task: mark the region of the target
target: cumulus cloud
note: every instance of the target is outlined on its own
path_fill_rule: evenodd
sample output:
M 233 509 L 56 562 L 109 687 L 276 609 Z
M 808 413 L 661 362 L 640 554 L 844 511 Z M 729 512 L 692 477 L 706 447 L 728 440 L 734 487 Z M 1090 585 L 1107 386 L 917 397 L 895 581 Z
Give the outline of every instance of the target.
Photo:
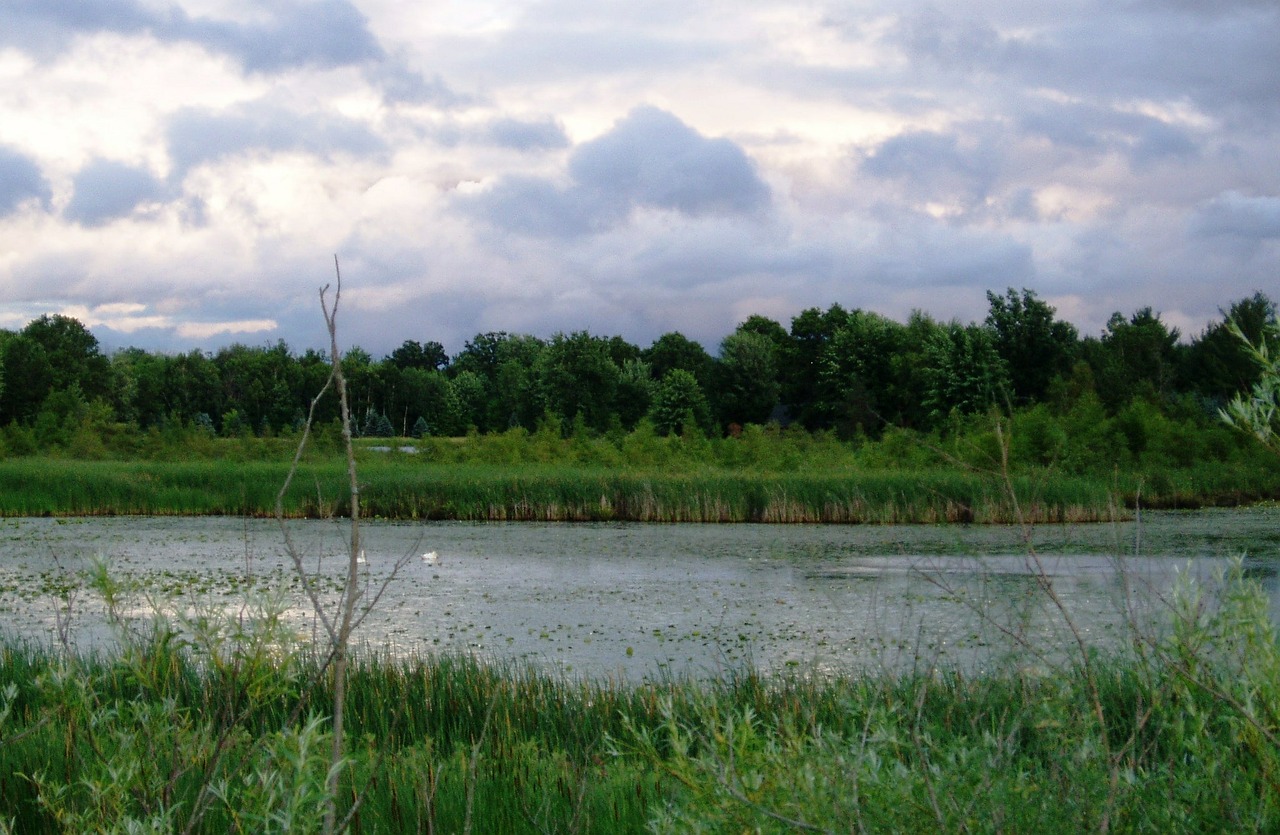
M 328 112 L 297 113 L 260 99 L 224 110 L 188 109 L 177 112 L 169 121 L 167 134 L 169 154 L 178 176 L 202 163 L 251 151 L 275 152 L 300 151 L 324 157 L 342 153 L 360 155 L 379 153 L 385 149 L 385 144 L 366 124 Z
M 569 146 L 569 141 L 561 124 L 550 118 L 534 121 L 504 117 L 491 122 L 485 130 L 485 136 L 496 145 L 522 151 L 558 149 Z
M 303 346 L 318 329 L 313 287 L 330 279 L 329 252 L 343 256 L 348 338 L 379 354 L 407 338 L 443 340 L 452 352 L 483 330 L 618 332 L 641 343 L 674 328 L 714 345 L 745 315 L 759 311 L 783 320 L 806 307 L 839 303 L 901 317 L 917 306 L 939 317 L 982 318 L 986 290 L 1023 285 L 1054 301 L 1086 333 L 1097 333 L 1111 312 L 1154 303 L 1191 334 L 1229 302 L 1273 281 L 1280 226 L 1274 67 L 1280 66 L 1280 5 L 1265 0 L 1002 3 L 991 0 L 712 4 L 679 2 L 413 5 L 380 0 L 9 0 L 0 39 L 0 254 L 0 320 L 79 306 L 116 340 L 178 350 L 271 334 Z M 120 241 L 116 219 L 129 218 L 129 241 Z
M 211 53 L 230 57 L 248 74 L 271 74 L 302 69 L 325 70 L 351 66 L 362 67 L 365 77 L 392 102 L 454 106 L 468 100 L 454 91 L 437 75 L 429 79 L 408 66 L 402 56 L 388 54 L 370 29 L 368 19 L 352 0 L 264 0 L 254 3 L 248 20 L 191 14 L 176 2 L 164 5 L 133 0 L 13 0 L 5 6 L 5 25 L 0 28 L 0 46 L 11 46 L 48 61 L 69 50 L 77 39 L 100 34 L 150 38 L 166 44 L 193 44 Z
M 167 189 L 145 169 L 110 160 L 99 159 L 92 162 L 79 171 L 74 178 L 72 199 L 64 211 L 64 216 L 71 221 L 88 226 L 96 226 L 117 218 L 129 215 L 140 203 L 162 197 Z
M 194 42 L 236 57 L 250 72 L 274 72 L 284 69 L 310 66 L 326 68 L 359 64 L 382 59 L 385 54 L 369 30 L 366 17 L 348 0 L 307 0 L 303 2 L 275 0 L 260 5 L 269 15 L 261 21 L 241 22 L 189 17 L 179 10 L 172 11 L 156 28 L 161 35 Z
M 256 319 L 224 322 L 187 322 L 179 324 L 176 329 L 177 335 L 185 339 L 206 340 L 212 337 L 222 335 L 258 334 L 272 331 L 277 328 L 277 321 L 270 319 Z
M 0 215 L 5 215 L 13 211 L 26 201 L 33 199 L 46 205 L 51 198 L 51 190 L 40 169 L 34 161 L 22 154 L 4 147 L 0 145 Z
M 466 199 L 491 223 L 510 230 L 542 235 L 573 235 L 602 230 L 623 221 L 634 208 L 646 208 L 676 211 L 689 216 L 709 214 L 750 215 L 768 207 L 771 193 L 742 149 L 727 139 L 704 137 L 674 116 L 653 106 L 637 107 L 603 136 L 578 146 L 569 157 L 567 187 L 545 179 L 509 175 L 484 194 Z
M 0 35 L 0 42 L 21 48 L 42 47 L 48 51 L 64 50 L 74 37 L 99 33 L 127 35 L 146 34 L 163 41 L 196 43 L 210 50 L 232 56 L 249 71 L 263 72 L 307 66 L 332 67 L 382 59 L 383 52 L 369 31 L 367 19 L 348 0 L 269 0 L 255 5 L 255 18 L 247 22 L 190 15 L 177 4 L 159 7 L 130 0 L 13 0 L 6 9 L 7 24 Z
M 923 131 L 900 134 L 883 142 L 861 165 L 862 171 L 873 176 L 899 181 L 920 199 L 959 200 L 967 204 L 980 203 L 987 195 L 999 169 L 999 157 L 986 145 L 963 149 L 957 135 Z

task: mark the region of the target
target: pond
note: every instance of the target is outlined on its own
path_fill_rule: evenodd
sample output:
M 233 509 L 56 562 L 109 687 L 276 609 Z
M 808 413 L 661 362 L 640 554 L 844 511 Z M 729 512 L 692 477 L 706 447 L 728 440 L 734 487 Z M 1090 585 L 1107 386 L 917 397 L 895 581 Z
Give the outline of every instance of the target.
M 837 526 L 586 524 L 365 523 L 362 527 L 366 561 L 361 568 L 370 593 L 387 580 L 398 559 L 407 558 L 356 636 L 362 647 L 398 654 L 466 653 L 497 661 L 517 660 L 573 676 L 635 680 L 666 675 L 714 676 L 750 664 L 762 670 L 926 669 L 946 665 L 978 670 L 997 664 L 1054 664 L 1070 656 L 1078 637 L 1099 647 L 1123 646 L 1137 629 L 1147 635 L 1167 621 L 1167 600 L 1180 575 L 1211 583 L 1239 556 L 1270 597 L 1273 614 L 1280 612 L 1280 509 L 1144 512 L 1139 521 L 1100 525 L 1041 526 L 1031 532 L 1030 548 L 1017 528 L 1001 526 Z M 85 650 L 106 642 L 102 602 L 83 586 L 94 560 L 105 560 L 112 576 L 146 593 L 134 596 L 131 614 L 145 618 L 149 605 L 237 607 L 250 580 L 288 595 L 292 625 L 302 637 L 312 635 L 316 625 L 298 590 L 276 522 L 233 518 L 118 517 L 77 519 L 0 519 L 0 635 L 53 642 L 61 622 L 72 645 Z M 309 565 L 337 583 L 343 569 L 346 528 L 341 522 L 297 521 L 289 526 Z M 417 555 L 437 551 L 438 562 L 429 565 Z

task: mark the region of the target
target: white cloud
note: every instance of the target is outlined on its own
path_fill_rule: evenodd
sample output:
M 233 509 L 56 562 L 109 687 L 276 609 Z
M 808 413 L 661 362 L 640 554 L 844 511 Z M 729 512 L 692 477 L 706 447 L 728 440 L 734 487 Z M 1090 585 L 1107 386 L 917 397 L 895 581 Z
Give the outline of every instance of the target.
M 206 340 L 212 337 L 223 335 L 258 334 L 275 330 L 279 326 L 275 320 L 266 319 L 224 322 L 188 322 L 180 324 L 176 327 L 176 332 L 179 337 L 195 340 Z

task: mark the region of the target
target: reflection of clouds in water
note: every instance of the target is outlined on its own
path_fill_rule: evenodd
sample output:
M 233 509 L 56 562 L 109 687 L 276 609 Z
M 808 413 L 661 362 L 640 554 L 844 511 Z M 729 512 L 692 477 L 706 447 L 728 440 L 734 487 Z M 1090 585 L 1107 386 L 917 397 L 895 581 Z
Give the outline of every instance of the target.
M 1166 593 L 1181 570 L 1207 580 L 1280 514 L 1233 511 L 1206 515 L 1145 515 L 1142 558 L 1108 556 L 1110 543 L 1136 539 L 1107 525 L 1038 528 L 1039 565 L 1017 552 L 1017 533 L 1007 528 L 591 525 L 365 524 L 366 582 L 375 589 L 397 557 L 430 549 L 451 555 L 446 565 L 430 566 L 415 558 L 405 566 L 356 638 L 356 645 L 399 653 L 462 652 L 494 660 L 517 659 L 574 675 L 642 677 L 661 671 L 706 675 L 751 662 L 763 668 L 832 671 L 866 668 L 918 669 L 952 664 L 978 668 L 1005 662 L 1018 640 L 1050 653 L 1048 661 L 1066 660 L 1073 644 L 1067 625 L 1040 585 L 1048 580 L 1085 638 L 1101 646 L 1123 646 L 1131 614 L 1160 615 L 1149 595 Z M 40 573 L 50 571 L 49 553 L 64 554 L 64 565 L 102 551 L 123 576 L 215 605 L 237 606 L 245 573 L 290 592 L 289 624 L 301 635 L 312 636 L 315 622 L 283 555 L 275 523 L 229 519 L 133 519 L 86 520 L 60 525 L 47 520 L 18 520 L 0 540 L 0 630 L 45 639 L 52 634 L 55 595 L 40 592 Z M 345 532 L 339 524 L 298 522 L 296 539 L 322 568 L 336 598 Z M 1250 558 L 1246 568 L 1279 604 L 1275 554 Z M 94 597 L 81 591 L 74 614 L 81 646 L 93 637 Z

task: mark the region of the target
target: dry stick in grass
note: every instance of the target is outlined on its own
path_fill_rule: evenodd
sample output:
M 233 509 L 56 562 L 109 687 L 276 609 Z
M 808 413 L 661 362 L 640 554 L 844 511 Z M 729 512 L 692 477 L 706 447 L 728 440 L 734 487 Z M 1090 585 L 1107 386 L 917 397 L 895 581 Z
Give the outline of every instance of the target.
M 317 618 L 323 626 L 329 641 L 329 651 L 320 669 L 321 673 L 331 668 L 333 679 L 332 752 L 326 783 L 326 804 L 323 831 L 328 834 L 340 830 L 337 819 L 336 798 L 343 759 L 345 690 L 351 636 L 407 561 L 408 555 L 398 560 L 362 612 L 359 607 L 363 591 L 359 586 L 360 524 L 359 486 L 352 437 L 349 400 L 337 342 L 337 316 L 341 294 L 341 276 L 338 258 L 334 256 L 336 284 L 332 307 L 327 302 L 328 284 L 319 290 L 321 306 L 330 342 L 330 374 L 320 391 L 312 400 L 293 461 L 276 498 L 276 513 L 287 552 Z M 298 548 L 285 521 L 284 498 L 295 476 L 312 429 L 317 404 L 331 386 L 336 390 L 338 396 L 350 494 L 350 532 L 346 571 L 342 594 L 335 613 L 330 612 L 321 598 L 319 572 L 312 573 L 306 567 L 302 550 Z M 350 814 L 340 828 L 345 828 L 351 821 Z
M 471 747 L 468 760 L 468 774 L 466 788 L 463 835 L 470 835 L 472 828 L 475 789 L 478 779 L 478 767 L 481 747 L 488 732 L 500 690 L 496 688 L 487 707 L 480 734 L 474 741 Z

